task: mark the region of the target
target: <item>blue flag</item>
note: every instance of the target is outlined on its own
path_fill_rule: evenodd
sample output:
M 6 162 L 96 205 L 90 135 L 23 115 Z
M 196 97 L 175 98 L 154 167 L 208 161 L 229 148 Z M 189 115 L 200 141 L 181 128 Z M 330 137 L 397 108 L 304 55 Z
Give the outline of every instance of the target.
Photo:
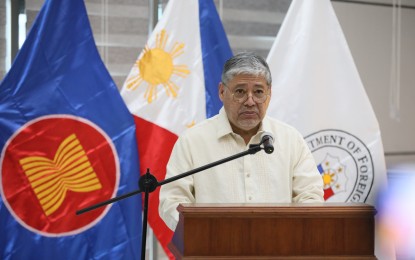
M 0 85 L 0 231 L 0 259 L 136 259 L 140 258 L 141 234 L 141 196 L 137 196 L 76 216 L 76 211 L 138 188 L 139 168 L 134 121 L 109 74 L 101 60 L 94 41 L 83 0 L 46 0 L 22 48 L 18 54 L 11 69 Z

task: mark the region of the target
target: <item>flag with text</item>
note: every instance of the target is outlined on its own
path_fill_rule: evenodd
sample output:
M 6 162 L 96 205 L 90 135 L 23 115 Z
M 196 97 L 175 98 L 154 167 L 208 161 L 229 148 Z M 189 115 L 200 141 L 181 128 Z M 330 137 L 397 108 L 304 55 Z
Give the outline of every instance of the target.
M 270 116 L 277 118 L 294 126 L 302 133 L 314 157 L 324 183 L 324 197 L 326 202 L 351 202 L 375 204 L 377 194 L 386 184 L 386 167 L 379 125 L 369 99 L 366 93 L 340 25 L 330 1 L 326 0 L 313 1 L 293 0 L 267 59 L 273 76 L 272 97 L 268 112 Z
M 296 127 L 304 136 L 314 156 L 324 182 L 325 200 L 341 202 L 367 202 L 373 204 L 378 190 L 386 182 L 386 169 L 379 125 L 361 80 L 334 10 L 329 0 L 313 1 L 294 0 L 291 5 L 267 59 L 274 79 L 272 90 L 273 95 L 268 112 L 271 116 L 278 118 Z

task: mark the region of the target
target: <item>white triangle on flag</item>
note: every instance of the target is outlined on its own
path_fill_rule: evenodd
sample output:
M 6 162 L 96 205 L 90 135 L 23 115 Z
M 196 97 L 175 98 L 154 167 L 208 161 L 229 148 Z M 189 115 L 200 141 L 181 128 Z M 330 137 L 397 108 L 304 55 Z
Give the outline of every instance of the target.
M 200 34 L 199 29 L 199 6 L 197 1 L 175 1 L 174 4 L 167 5 L 163 17 L 168 17 L 172 19 L 161 19 L 155 28 L 148 41 L 145 49 L 138 58 L 121 90 L 122 95 L 131 113 L 168 130 L 178 135 L 190 125 L 206 118 L 204 85 L 200 83 L 204 81 L 202 56 L 200 47 L 201 43 L 200 37 L 194 37 Z M 185 15 L 186 19 L 176 19 Z M 189 24 L 189 20 L 194 21 Z

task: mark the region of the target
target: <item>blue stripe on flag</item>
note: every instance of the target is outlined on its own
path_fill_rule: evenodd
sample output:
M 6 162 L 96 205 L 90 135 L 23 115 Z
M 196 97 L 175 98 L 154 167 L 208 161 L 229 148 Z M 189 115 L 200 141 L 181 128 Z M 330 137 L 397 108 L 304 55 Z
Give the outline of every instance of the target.
M 317 166 L 318 170 L 320 173 L 321 175 L 324 171 L 324 170 L 321 164 L 318 164 Z
M 218 14 L 214 2 L 211 0 L 199 0 L 199 9 L 200 29 L 201 45 L 204 71 L 206 100 L 206 113 L 208 118 L 217 114 L 222 106 L 218 93 L 218 88 L 224 63 L 232 56 L 232 52 L 229 43 Z
M 17 130 L 31 120 L 47 115 L 63 114 L 88 120 L 97 126 L 108 136 L 119 158 L 120 177 L 117 189 L 119 195 L 137 189 L 139 170 L 135 133 L 135 124 L 118 91 L 103 63 L 96 48 L 83 0 L 47 0 L 41 10 L 11 69 L 0 85 L 0 149 L 4 151 L 6 143 Z M 113 205 L 100 221 L 84 230 L 63 236 L 50 236 L 27 227 L 21 223 L 6 205 L 6 197 L 3 192 L 0 201 L 0 259 L 138 259 L 140 255 L 141 235 L 141 196 L 136 196 Z M 40 217 L 27 210 L 31 201 L 21 201 L 16 209 L 33 218 Z M 75 212 L 66 212 L 66 216 L 72 218 L 76 222 Z M 67 194 L 63 203 L 68 203 L 71 194 Z M 0 184 L 4 185 L 4 169 L 0 168 L 3 180 Z M 50 144 L 44 143 L 41 148 Z M 95 150 L 102 149 L 96 146 Z M 41 218 L 49 218 L 45 215 Z

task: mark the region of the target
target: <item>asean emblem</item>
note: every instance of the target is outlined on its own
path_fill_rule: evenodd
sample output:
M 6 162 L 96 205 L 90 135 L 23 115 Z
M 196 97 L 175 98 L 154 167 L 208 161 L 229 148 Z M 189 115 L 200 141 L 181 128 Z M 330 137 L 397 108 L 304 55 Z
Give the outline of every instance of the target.
M 342 130 L 329 129 L 317 132 L 305 137 L 305 139 L 315 159 L 319 171 L 323 180 L 324 186 L 324 198 L 327 201 L 340 202 L 365 202 L 372 188 L 374 180 L 374 169 L 372 157 L 370 151 L 364 143 L 355 136 Z
M 12 135 L 5 145 L 1 155 L 1 195 L 6 206 L 14 218 L 24 227 L 34 232 L 47 236 L 65 236 L 79 233 L 91 227 L 103 217 L 109 209 L 109 205 L 81 215 L 74 214 L 77 210 L 108 199 L 115 196 L 119 181 L 119 167 L 117 154 L 111 140 L 97 125 L 83 118 L 67 115 L 54 115 L 50 116 L 40 117 L 28 122 Z

